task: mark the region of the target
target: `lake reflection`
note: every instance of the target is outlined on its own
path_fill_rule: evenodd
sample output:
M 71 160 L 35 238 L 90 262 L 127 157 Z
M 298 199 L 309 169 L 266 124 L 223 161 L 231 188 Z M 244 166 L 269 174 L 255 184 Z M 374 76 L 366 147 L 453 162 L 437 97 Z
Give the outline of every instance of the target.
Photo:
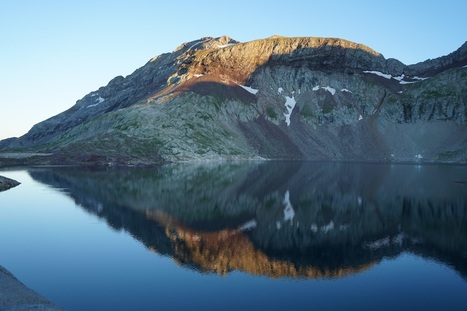
M 365 164 L 297 162 L 239 162 L 240 163 L 176 164 L 157 168 L 135 168 L 129 169 L 37 168 L 29 170 L 30 176 L 67 194 L 82 208 L 105 221 L 115 229 L 124 229 L 154 252 L 167 256 L 184 266 L 205 273 L 228 274 L 235 270 L 271 278 L 339 278 L 361 273 L 377 265 L 386 258 L 395 258 L 407 252 L 425 258 L 431 258 L 455 270 L 463 279 L 467 280 L 467 168 L 462 166 Z

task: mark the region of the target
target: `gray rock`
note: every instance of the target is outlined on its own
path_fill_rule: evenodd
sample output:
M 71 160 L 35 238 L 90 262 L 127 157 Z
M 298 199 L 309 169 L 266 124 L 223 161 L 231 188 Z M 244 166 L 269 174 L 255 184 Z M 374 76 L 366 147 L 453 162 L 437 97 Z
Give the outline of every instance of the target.
M 55 311 L 64 310 L 27 287 L 18 280 L 8 271 L 4 268 L 0 266 L 0 310 L 28 311 L 32 310 L 43 311 Z
M 336 38 L 288 38 L 275 36 L 270 38 L 241 43 L 225 36 L 218 38 L 203 38 L 180 45 L 174 52 L 159 55 L 127 77 L 116 77 L 106 86 L 87 95 L 68 110 L 36 125 L 23 137 L 0 143 L 3 150 L 25 150 L 61 154 L 60 160 L 73 159 L 78 154 L 91 158 L 98 156 L 101 162 L 140 163 L 153 163 L 157 158 L 172 161 L 200 159 L 250 158 L 332 160 L 420 161 L 462 162 L 467 160 L 467 72 L 467 44 L 447 56 L 408 66 L 394 59 L 386 59 L 379 53 L 363 45 Z
M 20 183 L 14 180 L 1 176 L 0 177 L 0 191 L 4 191 L 14 187 L 18 186 Z

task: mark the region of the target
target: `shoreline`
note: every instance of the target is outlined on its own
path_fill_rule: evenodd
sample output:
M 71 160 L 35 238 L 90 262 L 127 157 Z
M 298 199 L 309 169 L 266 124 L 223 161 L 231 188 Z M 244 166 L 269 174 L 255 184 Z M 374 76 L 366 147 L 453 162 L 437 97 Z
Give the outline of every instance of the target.
M 63 311 L 65 310 L 29 288 L 16 278 L 13 274 L 0 265 L 0 310 L 5 311 L 13 310 L 18 311 L 27 311 L 31 310 L 42 311 Z
M 12 188 L 17 186 L 21 183 L 17 181 L 0 175 L 0 192 L 3 191 L 5 191 Z
M 42 311 L 62 311 L 64 310 L 36 292 L 29 288 L 15 277 L 12 273 L 0 265 L 0 311 L 7 311 L 11 310 L 20 311 L 27 311 L 31 310 Z M 0 175 L 0 191 L 5 191 L 19 185 L 19 181 L 4 177 Z
M 325 159 L 318 158 L 314 159 L 272 158 L 253 157 L 251 158 L 233 158 L 229 157 L 170 160 L 138 159 L 132 160 L 127 158 L 123 159 L 118 158 L 112 159 L 104 158 L 100 156 L 79 155 L 67 156 L 63 154 L 25 152 L 0 152 L 0 168 L 28 167 L 39 166 L 55 167 L 60 166 L 104 167 L 142 167 L 161 166 L 174 163 L 198 163 L 248 161 L 290 161 L 313 162 L 330 162 L 391 164 L 426 165 L 467 165 L 467 160 L 462 160 L 456 161 L 420 159 L 408 159 L 404 158 L 398 159 Z

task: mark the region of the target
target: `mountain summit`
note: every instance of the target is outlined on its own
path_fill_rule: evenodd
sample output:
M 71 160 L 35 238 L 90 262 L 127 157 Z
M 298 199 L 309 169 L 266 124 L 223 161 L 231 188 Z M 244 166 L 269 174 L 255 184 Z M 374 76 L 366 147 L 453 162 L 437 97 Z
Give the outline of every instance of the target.
M 0 141 L 0 151 L 27 151 L 52 153 L 53 163 L 118 163 L 131 164 L 198 159 L 240 159 L 251 158 L 329 160 L 408 161 L 467 161 L 467 42 L 450 55 L 412 65 L 406 65 L 395 59 L 387 59 L 369 47 L 342 39 L 305 37 L 291 38 L 276 36 L 244 43 L 224 36 L 217 38 L 208 37 L 182 44 L 172 52 L 158 55 L 127 77 L 118 76 L 103 87 L 86 95 L 68 110 L 36 125 L 24 136 Z

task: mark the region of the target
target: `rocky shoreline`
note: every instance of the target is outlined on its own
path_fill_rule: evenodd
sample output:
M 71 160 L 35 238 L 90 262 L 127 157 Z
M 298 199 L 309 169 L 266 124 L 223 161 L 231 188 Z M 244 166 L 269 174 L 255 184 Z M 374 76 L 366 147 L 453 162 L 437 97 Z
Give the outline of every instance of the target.
M 17 186 L 20 184 L 18 181 L 1 176 L 0 177 L 0 191 L 4 191 Z
M 30 310 L 49 311 L 55 311 L 64 310 L 27 287 L 22 283 L 12 274 L 0 265 L 0 310 L 5 310 L 26 311 Z
M 0 310 L 5 310 L 26 311 L 30 310 L 51 311 L 58 311 L 63 309 L 57 306 L 48 300 L 24 285 L 12 274 L 0 265 Z M 18 181 L 1 176 L 0 177 L 0 191 L 4 191 L 17 186 L 20 184 Z

